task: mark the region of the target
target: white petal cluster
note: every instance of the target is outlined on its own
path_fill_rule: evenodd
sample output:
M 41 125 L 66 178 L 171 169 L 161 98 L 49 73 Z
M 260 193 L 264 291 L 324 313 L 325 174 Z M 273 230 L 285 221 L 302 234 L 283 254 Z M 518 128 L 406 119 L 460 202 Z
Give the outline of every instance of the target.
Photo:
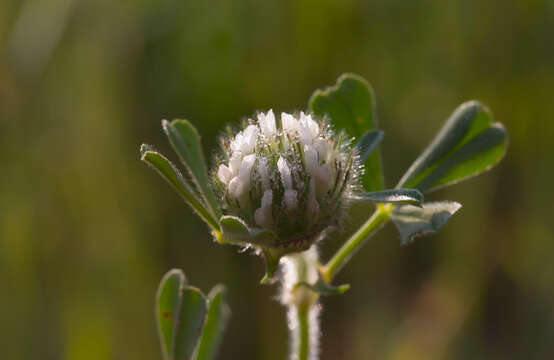
M 265 137 L 269 139 L 275 136 L 276 132 L 275 116 L 272 110 L 269 110 L 266 114 L 262 113 L 259 113 L 257 117 L 258 118 L 258 122 L 262 133 Z
M 226 161 L 219 163 L 216 172 L 222 191 L 223 209 L 227 208 L 230 215 L 240 216 L 252 226 L 271 229 L 277 232 L 284 226 L 302 228 L 298 233 L 299 238 L 311 230 L 320 231 L 330 225 L 321 223 L 325 219 L 337 221 L 347 196 L 356 182 L 358 167 L 354 153 L 350 149 L 348 141 L 341 142 L 327 125 L 319 123 L 309 114 L 301 113 L 297 116 L 281 112 L 280 119 L 276 119 L 273 110 L 264 113 L 258 113 L 256 121 L 248 119 L 248 125 L 231 138 L 223 141 Z
M 277 166 L 279 171 L 282 184 L 284 188 L 284 197 L 283 202 L 285 206 L 288 211 L 292 211 L 296 209 L 297 205 L 297 192 L 293 188 L 293 183 L 292 178 L 291 171 L 287 162 L 283 157 L 280 157 L 277 163 Z

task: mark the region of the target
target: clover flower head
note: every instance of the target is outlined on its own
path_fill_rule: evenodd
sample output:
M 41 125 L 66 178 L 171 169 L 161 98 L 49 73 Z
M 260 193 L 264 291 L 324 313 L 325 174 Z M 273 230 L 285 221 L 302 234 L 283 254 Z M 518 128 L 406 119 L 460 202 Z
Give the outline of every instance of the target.
M 326 122 L 303 112 L 296 114 L 281 113 L 278 119 L 272 111 L 257 113 L 256 119 L 246 119 L 241 130 L 235 133 L 228 131 L 228 135 L 221 139 L 221 152 L 217 157 L 213 176 L 224 214 L 239 218 L 248 228 L 272 234 L 276 240 L 268 245 L 285 253 L 304 250 L 310 247 L 327 228 L 340 226 L 344 209 L 348 205 L 351 194 L 358 188 L 361 167 L 350 139 L 343 133 L 334 133 Z

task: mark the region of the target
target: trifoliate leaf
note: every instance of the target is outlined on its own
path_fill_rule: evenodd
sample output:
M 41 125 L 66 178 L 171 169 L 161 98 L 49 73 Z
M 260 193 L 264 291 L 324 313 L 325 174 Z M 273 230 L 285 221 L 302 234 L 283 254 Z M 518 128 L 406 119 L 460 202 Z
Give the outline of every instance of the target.
M 193 190 L 191 186 L 183 177 L 177 168 L 165 157 L 157 152 L 153 151 L 148 145 L 143 144 L 141 147 L 141 160 L 145 162 L 162 176 L 184 199 L 213 230 L 219 231 L 219 225 L 212 215 L 210 211 L 206 208 Z
M 202 330 L 198 345 L 195 352 L 194 360 L 211 360 L 215 359 L 221 340 L 224 331 L 231 315 L 231 311 L 225 301 L 224 297 L 225 289 L 221 284 L 212 289 L 208 295 L 208 309 L 205 323 Z
M 419 190 L 415 189 L 392 189 L 388 190 L 384 190 L 372 192 L 354 194 L 353 197 L 354 200 L 364 200 L 376 202 L 389 203 L 406 204 L 410 204 L 418 206 L 423 202 L 423 196 Z
M 397 187 L 416 188 L 424 192 L 432 191 L 445 186 L 453 184 L 478 174 L 489 169 L 501 160 L 507 149 L 507 132 L 501 123 L 492 123 L 492 116 L 489 110 L 482 103 L 475 101 L 469 101 L 459 106 L 450 117 L 431 143 L 415 161 L 400 181 Z
M 202 325 L 204 322 L 206 311 L 206 300 L 203 295 L 198 289 L 188 286 L 184 275 L 181 270 L 173 269 L 168 272 L 161 280 L 158 290 L 156 305 L 156 315 L 160 339 L 163 355 L 165 360 L 190 359 L 193 351 L 198 339 Z
M 176 325 L 181 303 L 181 288 L 186 286 L 186 280 L 183 273 L 179 270 L 173 269 L 164 276 L 160 283 L 158 291 L 156 309 L 156 316 L 160 340 L 164 359 L 168 360 L 174 358 L 174 342 L 176 330 Z
M 435 202 L 425 203 L 420 207 L 409 205 L 400 205 L 395 207 L 390 214 L 390 218 L 400 233 L 402 242 L 404 244 L 411 242 L 417 237 L 434 233 L 444 225 L 453 214 L 461 208 L 461 204 L 450 201 L 445 201 L 441 202 Z
M 353 74 L 343 74 L 338 79 L 336 84 L 323 90 L 316 90 L 312 95 L 309 101 L 309 108 L 315 114 L 321 116 L 328 116 L 335 128 L 340 130 L 344 129 L 349 136 L 359 139 L 368 131 L 377 129 L 377 123 L 376 108 L 373 91 L 368 82 L 360 76 Z M 364 163 L 365 168 L 365 172 L 362 178 L 363 186 L 369 191 L 374 191 L 384 189 L 384 183 L 380 154 L 377 148 L 368 157 Z
M 203 201 L 214 217 L 218 219 L 221 215 L 218 202 L 210 186 L 210 181 L 208 177 L 206 163 L 203 155 L 200 137 L 195 127 L 189 121 L 177 119 L 170 122 L 163 120 L 162 125 L 164 130 L 169 139 L 172 146 L 189 172 L 198 190 L 200 191 Z
M 175 359 L 191 359 L 195 347 L 199 338 L 201 329 L 204 322 L 207 308 L 207 303 L 205 297 L 199 289 L 188 286 L 183 289 L 182 294 L 182 302 L 177 327 L 177 331 L 175 341 Z

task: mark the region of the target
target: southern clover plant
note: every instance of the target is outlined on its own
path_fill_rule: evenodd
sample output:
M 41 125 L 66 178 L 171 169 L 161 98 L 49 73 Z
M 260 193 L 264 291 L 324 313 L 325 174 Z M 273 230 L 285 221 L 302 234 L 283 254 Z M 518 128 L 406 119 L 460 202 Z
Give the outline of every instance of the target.
M 408 243 L 418 236 L 437 232 L 462 205 L 454 201 L 424 202 L 422 194 L 455 183 L 489 169 L 503 157 L 507 146 L 507 134 L 501 123 L 493 123 L 489 110 L 476 100 L 463 103 L 450 116 L 443 127 L 394 188 L 385 190 L 378 144 L 384 135 L 377 125 L 373 93 L 368 83 L 357 75 L 345 74 L 339 78 L 335 86 L 313 92 L 307 112 L 275 114 L 272 109 L 245 120 L 236 132 L 230 126 L 222 138 L 212 168 L 208 170 L 202 151 L 199 134 L 191 123 L 185 120 L 163 121 L 161 125 L 186 169 L 186 177 L 166 158 L 147 145 L 141 147 L 142 159 L 167 180 L 206 223 L 217 243 L 236 245 L 262 255 L 266 263 L 266 273 L 261 283 L 279 280 L 281 284 L 281 301 L 288 309 L 288 321 L 291 332 L 291 359 L 318 359 L 320 295 L 342 294 L 349 285 L 334 286 L 331 281 L 369 237 L 390 219 L 399 231 L 402 243 Z M 188 285 L 181 270 L 172 270 L 162 279 L 157 298 L 157 321 L 165 359 L 211 359 L 215 356 L 220 337 L 230 313 L 223 299 L 223 288 L 218 286 L 206 297 L 197 289 Z M 349 205 L 355 201 L 375 202 L 376 210 L 327 262 L 320 261 L 317 250 L 320 240 L 333 230 L 340 229 Z

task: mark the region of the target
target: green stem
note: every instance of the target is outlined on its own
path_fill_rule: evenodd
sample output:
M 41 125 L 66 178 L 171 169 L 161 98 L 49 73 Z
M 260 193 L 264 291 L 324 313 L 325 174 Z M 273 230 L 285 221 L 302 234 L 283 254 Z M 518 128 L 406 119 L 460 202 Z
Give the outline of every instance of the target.
M 296 352 L 295 360 L 308 360 L 310 353 L 310 333 L 309 312 L 310 310 L 308 306 L 297 306 L 296 311 L 297 320 L 298 324 L 298 331 L 297 335 L 298 337 L 297 341 L 298 341 Z
M 321 274 L 324 280 L 329 283 L 350 259 L 378 229 L 378 228 L 389 220 L 389 215 L 392 210 L 392 204 L 378 204 L 377 210 L 373 214 L 348 241 L 346 241 L 343 245 L 327 263 L 321 269 Z
M 291 333 L 291 345 L 290 360 L 314 360 L 318 358 L 319 348 L 318 349 L 319 326 L 318 314 L 320 305 L 318 303 L 319 294 L 306 287 L 300 287 L 294 286 L 300 282 L 314 282 L 317 277 L 317 266 L 318 262 L 316 249 L 311 249 L 305 252 L 287 256 L 284 265 L 284 269 L 282 303 L 288 307 L 288 320 Z

